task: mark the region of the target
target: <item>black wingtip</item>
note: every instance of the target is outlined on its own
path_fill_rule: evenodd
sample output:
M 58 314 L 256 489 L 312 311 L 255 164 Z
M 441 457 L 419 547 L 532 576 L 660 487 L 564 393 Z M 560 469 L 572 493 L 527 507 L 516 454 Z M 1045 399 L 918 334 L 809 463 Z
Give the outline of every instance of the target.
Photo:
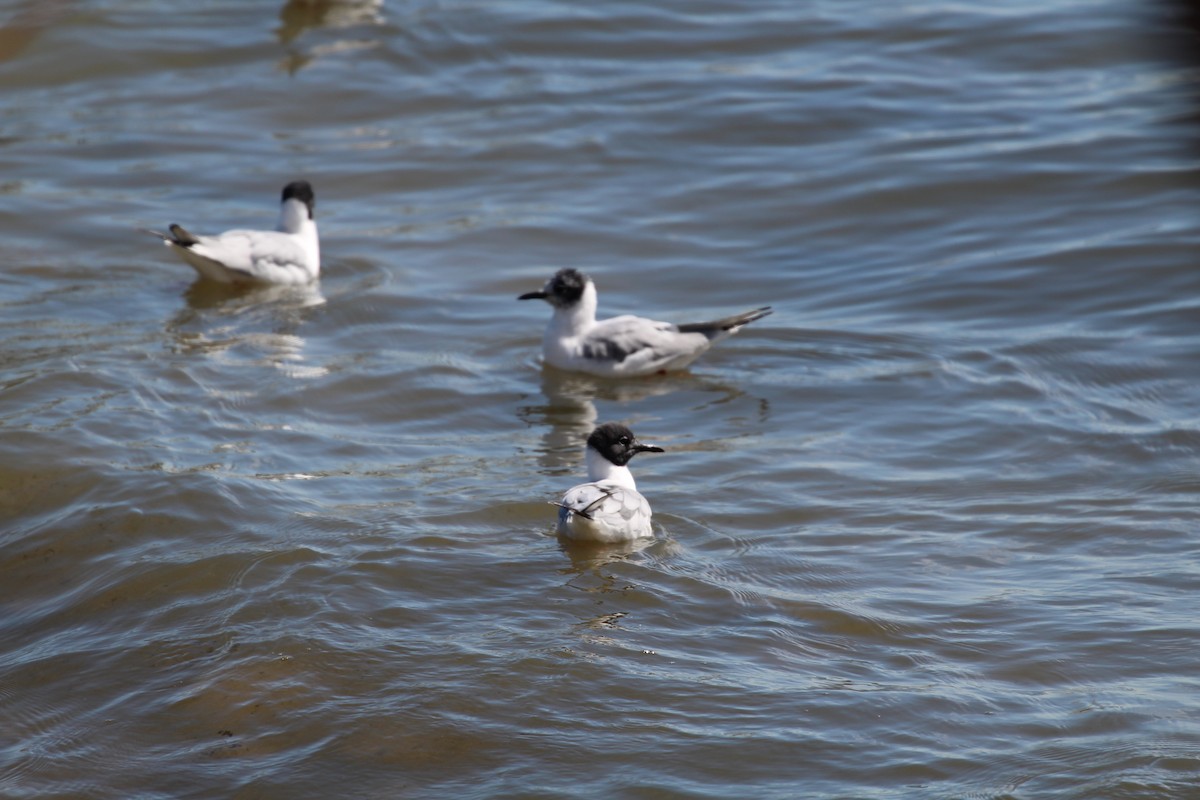
M 678 326 L 678 331 L 686 333 L 702 333 L 711 339 L 717 336 L 722 332 L 733 331 L 743 326 L 761 319 L 773 313 L 772 307 L 766 306 L 731 316 L 723 319 L 698 323 L 682 324 Z
M 577 509 L 562 503 L 556 502 L 550 502 L 549 504 L 568 511 L 589 520 L 594 520 L 594 516 L 585 509 Z
M 773 310 L 771 306 L 765 306 L 746 313 L 743 317 L 743 321 L 738 324 L 744 325 L 759 320 L 773 313 Z
M 195 244 L 199 243 L 199 239 L 187 231 L 177 224 L 172 223 L 169 227 L 173 239 L 172 243 L 184 247 L 190 247 Z

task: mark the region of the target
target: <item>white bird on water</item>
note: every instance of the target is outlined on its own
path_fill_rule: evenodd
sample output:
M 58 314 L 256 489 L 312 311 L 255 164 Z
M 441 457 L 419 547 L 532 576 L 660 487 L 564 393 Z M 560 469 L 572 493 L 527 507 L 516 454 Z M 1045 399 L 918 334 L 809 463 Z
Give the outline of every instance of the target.
M 306 181 L 294 181 L 283 188 L 279 220 L 276 231 L 234 229 L 214 236 L 194 235 L 177 224 L 169 225 L 170 235 L 148 231 L 159 238 L 203 277 L 225 284 L 306 284 L 316 279 L 321 268 L 317 227 L 313 217 L 315 198 L 311 185 Z
M 585 457 L 589 482 L 575 486 L 567 491 L 556 505 L 559 509 L 557 529 L 559 534 L 574 540 L 602 543 L 620 542 L 652 536 L 650 505 L 637 490 L 635 482 L 627 463 L 639 452 L 663 452 L 663 448 L 640 443 L 626 426 L 612 422 L 599 425 L 588 438 Z
M 716 343 L 736 333 L 741 327 L 771 314 L 771 307 L 763 307 L 714 321 L 678 325 L 627 315 L 596 321 L 597 293 L 594 282 L 585 274 L 575 269 L 564 269 L 557 272 L 541 290 L 520 295 L 518 300 L 543 299 L 553 306 L 553 315 L 544 332 L 543 353 L 545 362 L 560 369 L 587 373 L 603 377 L 631 377 L 682 369 L 686 367 Z

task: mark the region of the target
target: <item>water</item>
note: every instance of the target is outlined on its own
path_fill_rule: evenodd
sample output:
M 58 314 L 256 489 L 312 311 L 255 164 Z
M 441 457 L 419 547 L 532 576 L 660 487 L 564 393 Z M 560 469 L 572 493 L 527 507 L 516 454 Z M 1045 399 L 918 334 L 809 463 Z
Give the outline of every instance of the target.
M 1197 524 L 1200 520 L 1200 296 L 1193 66 L 1175 60 L 1163 16 L 1131 0 L 891 5 L 864 2 L 516 3 L 179 3 L 61 0 L 3 6 L 0 48 L 0 795 L 20 797 L 1177 798 L 1200 796 Z M 776 310 L 681 374 L 620 384 L 543 372 L 536 356 L 548 308 L 514 300 L 564 265 L 588 270 L 599 283 L 602 311 L 688 321 L 772 303 Z M 300 176 L 315 183 L 325 271 L 318 290 L 235 293 L 204 285 L 138 228 L 180 222 L 199 232 L 273 223 L 279 187 Z M 554 539 L 552 499 L 582 475 L 582 441 L 594 422 L 611 418 L 669 451 L 632 464 L 655 511 L 658 538 L 640 549 L 572 549 Z

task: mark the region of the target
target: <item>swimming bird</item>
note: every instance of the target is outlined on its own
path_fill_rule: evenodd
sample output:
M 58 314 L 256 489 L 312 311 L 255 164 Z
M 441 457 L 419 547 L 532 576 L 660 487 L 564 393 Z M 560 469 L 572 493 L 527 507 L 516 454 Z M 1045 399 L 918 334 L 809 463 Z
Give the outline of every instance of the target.
M 177 224 L 169 225 L 170 235 L 148 231 L 159 238 L 203 277 L 226 284 L 305 284 L 317 279 L 320 269 L 320 259 L 317 227 L 313 217 L 315 198 L 311 185 L 306 181 L 294 181 L 283 188 L 279 220 L 276 231 L 234 229 L 214 236 L 194 235 Z
M 585 274 L 575 269 L 561 269 L 547 282 L 542 290 L 519 295 L 518 300 L 544 299 L 553 307 L 553 315 L 544 332 L 543 341 L 544 362 L 560 369 L 588 373 L 603 377 L 630 377 L 683 369 L 708 350 L 711 345 L 736 333 L 741 327 L 771 314 L 771 307 L 763 307 L 714 321 L 678 325 L 627 315 L 596 321 L 597 293 L 594 282 Z
M 652 536 L 651 511 L 647 500 L 637 491 L 635 482 L 627 464 L 639 452 L 664 452 L 662 447 L 640 443 L 629 428 L 618 423 L 609 422 L 596 427 L 587 440 L 585 458 L 589 482 L 571 487 L 555 505 L 559 508 L 557 528 L 559 534 L 574 540 L 607 543 L 624 541 Z

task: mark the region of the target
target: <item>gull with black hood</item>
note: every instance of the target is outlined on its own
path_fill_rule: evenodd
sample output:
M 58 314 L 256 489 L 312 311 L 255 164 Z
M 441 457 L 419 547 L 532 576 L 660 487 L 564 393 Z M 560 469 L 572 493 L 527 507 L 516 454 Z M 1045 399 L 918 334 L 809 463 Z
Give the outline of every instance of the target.
M 741 327 L 771 314 L 771 307 L 764 307 L 712 321 L 677 325 L 629 315 L 620 316 L 598 321 L 596 315 L 598 302 L 595 284 L 586 274 L 574 269 L 558 270 L 541 290 L 519 295 L 518 300 L 543 299 L 553 307 L 553 314 L 542 337 L 544 362 L 556 368 L 606 377 L 630 377 L 684 369 L 716 343 L 736 333 Z
M 272 231 L 237 229 L 210 236 L 193 234 L 176 224 L 169 225 L 170 235 L 147 230 L 160 239 L 204 278 L 227 284 L 306 284 L 316 279 L 320 271 L 320 254 L 317 228 L 314 218 L 315 195 L 308 181 L 294 181 L 282 189 L 280 214 L 277 229 Z
M 620 542 L 652 536 L 650 505 L 637 490 L 635 481 L 627 465 L 634 456 L 642 452 L 664 452 L 660 447 L 639 442 L 628 427 L 612 422 L 599 425 L 588 438 L 585 457 L 589 482 L 571 487 L 555 505 L 559 507 L 557 531 L 568 539 L 604 543 Z

